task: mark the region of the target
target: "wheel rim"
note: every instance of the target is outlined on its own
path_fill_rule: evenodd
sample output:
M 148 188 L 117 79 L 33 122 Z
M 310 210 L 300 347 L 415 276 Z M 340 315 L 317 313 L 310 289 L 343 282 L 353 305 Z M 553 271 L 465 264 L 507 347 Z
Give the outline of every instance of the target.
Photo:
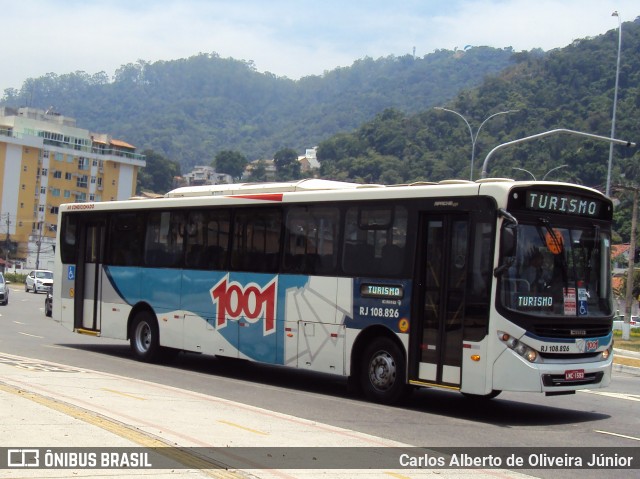
M 372 358 L 369 367 L 369 375 L 370 381 L 373 387 L 378 390 L 383 391 L 389 390 L 395 382 L 397 373 L 395 360 L 387 351 L 378 351 Z
M 139 351 L 146 353 L 149 349 L 151 345 L 152 338 L 150 325 L 146 322 L 142 322 L 137 325 L 135 337 L 136 347 Z

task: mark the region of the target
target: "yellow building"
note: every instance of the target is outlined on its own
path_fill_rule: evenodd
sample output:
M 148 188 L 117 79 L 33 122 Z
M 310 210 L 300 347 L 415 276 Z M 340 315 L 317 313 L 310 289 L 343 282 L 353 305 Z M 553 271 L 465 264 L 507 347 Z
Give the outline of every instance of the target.
M 2 258 L 24 263 L 25 268 L 50 269 L 53 263 L 53 253 L 58 209 L 61 204 L 73 202 L 95 202 L 126 199 L 134 196 L 138 170 L 145 165 L 144 156 L 136 153 L 134 146 L 104 134 L 98 134 L 76 127 L 76 120 L 53 112 L 29 108 L 18 108 L 0 107 L 0 254 Z

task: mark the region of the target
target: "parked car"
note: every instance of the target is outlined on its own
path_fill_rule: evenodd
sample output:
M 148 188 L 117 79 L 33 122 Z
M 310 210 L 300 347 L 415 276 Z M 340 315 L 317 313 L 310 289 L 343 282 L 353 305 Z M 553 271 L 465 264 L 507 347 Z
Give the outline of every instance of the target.
M 50 290 L 53 285 L 53 272 L 49 270 L 34 270 L 29 273 L 25 279 L 25 292 L 33 291 L 35 293 L 42 292 L 46 292 Z
M 631 330 L 640 328 L 640 321 L 638 317 L 639 316 L 631 316 L 629 324 L 630 324 L 630 328 Z M 613 323 L 613 330 L 622 330 L 622 326 L 624 322 L 624 318 L 620 320 L 614 320 Z
M 47 293 L 45 300 L 45 307 L 44 305 L 45 314 L 48 318 L 52 316 L 52 287 Z
M 9 301 L 9 294 L 10 290 L 8 286 L 11 283 L 5 279 L 2 273 L 0 273 L 0 304 L 5 305 L 7 305 Z

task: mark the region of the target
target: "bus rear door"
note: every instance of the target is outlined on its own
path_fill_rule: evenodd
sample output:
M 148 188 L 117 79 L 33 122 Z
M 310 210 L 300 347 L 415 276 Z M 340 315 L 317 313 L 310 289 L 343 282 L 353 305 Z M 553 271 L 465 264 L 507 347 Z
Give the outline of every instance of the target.
M 413 306 L 416 313 L 412 327 L 415 334 L 412 339 L 409 367 L 409 379 L 418 384 L 434 384 L 459 389 L 461 381 L 462 349 L 465 296 L 468 263 L 467 258 L 469 230 L 469 219 L 467 214 L 443 214 L 435 215 L 426 213 L 421 215 L 419 235 L 419 256 L 417 303 Z
M 104 220 L 87 220 L 79 223 L 79 239 L 75 281 L 74 304 L 74 328 L 90 333 L 98 334 L 101 329 L 101 298 L 105 232 L 106 228 Z

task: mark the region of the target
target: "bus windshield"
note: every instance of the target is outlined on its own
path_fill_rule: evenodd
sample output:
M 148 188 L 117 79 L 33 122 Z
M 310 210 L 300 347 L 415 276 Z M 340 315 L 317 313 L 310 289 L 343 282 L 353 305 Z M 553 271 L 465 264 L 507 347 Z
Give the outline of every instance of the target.
M 502 277 L 500 299 L 503 306 L 508 309 L 524 315 L 542 317 L 601 317 L 610 315 L 612 310 L 610 280 L 610 265 L 608 260 L 610 251 L 610 239 L 608 233 L 593 225 L 583 227 L 554 225 L 545 218 L 538 218 L 535 224 L 519 223 L 517 247 L 514 262 Z

